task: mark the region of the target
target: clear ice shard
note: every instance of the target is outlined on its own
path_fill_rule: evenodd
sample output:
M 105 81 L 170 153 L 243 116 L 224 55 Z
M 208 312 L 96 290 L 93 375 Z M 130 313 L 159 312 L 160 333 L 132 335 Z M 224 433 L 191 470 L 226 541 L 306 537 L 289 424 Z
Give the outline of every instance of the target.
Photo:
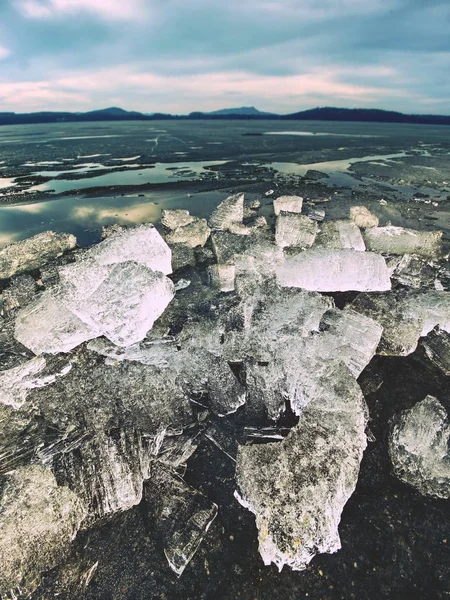
M 191 248 L 202 247 L 206 244 L 210 234 L 210 229 L 208 226 L 206 219 L 193 218 L 193 221 L 185 225 L 183 225 L 169 232 L 166 236 L 166 240 L 168 244 L 182 244 Z
M 318 226 L 317 222 L 304 215 L 296 213 L 280 212 L 276 220 L 275 239 L 277 245 L 282 248 L 288 247 L 307 248 L 311 247 L 315 240 L 318 230 Z
M 161 217 L 161 222 L 164 227 L 169 230 L 174 230 L 180 227 L 187 225 L 191 223 L 195 220 L 195 217 L 191 215 L 188 210 L 179 209 L 175 209 L 171 210 L 163 209 Z
M 38 465 L 31 465 L 26 467 L 22 467 L 6 475 L 3 481 L 0 496 L 0 596 L 5 597 L 19 587 L 29 595 L 39 583 L 41 573 L 53 567 L 61 560 L 68 545 L 74 538 L 85 516 L 85 508 L 79 498 L 66 487 L 58 486 L 54 476 L 49 469 Z
M 143 265 L 152 270 L 167 274 L 172 273 L 171 260 L 171 253 L 170 249 L 157 230 L 150 224 L 145 224 L 115 233 L 91 248 L 81 256 L 81 261 L 91 259 L 101 266 L 107 266 L 128 261 L 133 261 Z M 77 271 L 73 271 L 75 278 Z
M 208 273 L 210 285 L 218 289 L 222 292 L 232 292 L 235 288 L 235 265 L 225 265 L 210 265 L 208 268 Z
M 71 311 L 93 330 L 98 332 L 117 345 L 125 347 L 136 343 L 143 339 L 155 321 L 164 311 L 174 296 L 174 287 L 172 281 L 160 272 L 151 270 L 141 264 L 134 262 L 124 262 L 114 266 L 109 274 L 92 294 L 86 288 L 84 301 L 79 301 L 76 305 L 70 304 Z M 63 303 L 65 296 L 60 296 Z
M 445 409 L 435 397 L 427 396 L 423 401 L 419 402 L 410 409 L 402 412 L 391 419 L 391 430 L 389 438 L 389 452 L 395 475 L 404 482 L 416 488 L 422 494 L 445 499 L 450 498 L 450 455 L 449 451 L 450 425 Z
M 12 278 L 9 287 L 4 290 L 2 295 L 3 299 L 3 309 L 9 311 L 26 305 L 32 300 L 37 289 L 36 281 L 30 275 L 20 275 Z
M 428 358 L 447 376 L 450 376 L 450 335 L 448 332 L 437 329 L 433 329 L 426 337 L 422 339 L 422 345 Z
M 370 211 L 367 207 L 363 206 L 352 206 L 350 209 L 350 218 L 359 228 L 366 229 L 378 227 L 379 221 L 378 217 L 372 213 Z
M 370 228 L 364 232 L 364 238 L 367 249 L 373 251 L 385 254 L 413 254 L 428 258 L 435 258 L 441 254 L 441 240 L 443 233 L 442 231 L 436 231 L 428 232 L 392 226 Z
M 293 195 L 295 196 L 284 195 L 277 198 L 273 200 L 273 206 L 275 215 L 278 216 L 281 211 L 292 213 L 301 213 L 303 204 L 303 197 Z
M 50 291 L 45 291 L 32 302 L 19 311 L 16 319 L 14 336 L 18 341 L 37 355 L 44 353 L 53 354 L 61 352 L 67 352 L 82 343 L 98 336 L 100 332 L 92 329 L 56 299 Z
M 330 250 L 322 248 L 305 250 L 289 258 L 285 262 L 278 266 L 276 271 L 278 284 L 283 287 L 298 287 L 307 290 L 322 292 L 355 291 L 385 291 L 391 289 L 389 274 L 384 258 L 377 254 L 346 249 L 342 250 Z
M 320 227 L 320 231 L 316 239 L 316 246 L 331 249 L 351 249 L 359 251 L 365 251 L 365 244 L 360 229 L 352 221 L 340 220 L 324 222 Z
M 12 277 L 13 275 L 37 269 L 50 260 L 59 256 L 65 252 L 73 249 L 76 245 L 76 238 L 73 234 L 57 233 L 48 231 L 39 234 L 27 239 L 9 245 L 0 250 L 0 279 L 6 279 Z
M 218 507 L 198 491 L 187 485 L 185 481 L 177 475 L 161 465 L 154 464 L 152 470 L 151 477 L 145 485 L 145 497 L 149 512 L 153 519 L 156 532 L 162 542 L 166 558 L 171 569 L 180 577 L 194 556 L 208 531 L 217 514 Z
M 352 310 L 368 316 L 379 323 L 383 328 L 383 333 L 378 350 L 378 354 L 394 356 L 405 356 L 415 351 L 420 337 L 425 336 L 436 326 L 445 331 L 450 332 L 450 292 L 432 290 L 421 292 L 413 290 L 396 290 L 388 294 L 359 294 L 351 305 Z
M 226 231 L 231 229 L 235 226 L 243 223 L 244 213 L 244 193 L 241 193 L 230 196 L 217 206 L 217 207 L 213 212 L 209 220 L 209 224 L 212 229 Z
M 46 362 L 43 357 L 36 357 L 18 366 L 7 370 L 0 371 L 0 403 L 18 410 L 25 402 L 28 394 L 31 389 L 43 387 L 51 384 L 55 381 L 57 377 L 69 373 L 71 366 L 69 362 L 64 365 L 59 373 L 44 373 Z
M 341 547 L 338 528 L 343 508 L 355 489 L 362 457 L 366 444 L 365 426 L 366 420 L 365 403 L 359 386 L 344 365 L 335 362 L 333 370 L 333 378 L 328 379 L 328 392 L 311 402 L 302 412 L 299 422 L 282 442 L 275 443 L 240 446 L 236 463 L 237 498 L 241 504 L 255 514 L 259 541 L 259 551 L 265 564 L 275 563 L 280 571 L 286 564 L 294 570 L 303 570 L 316 554 L 336 552 Z

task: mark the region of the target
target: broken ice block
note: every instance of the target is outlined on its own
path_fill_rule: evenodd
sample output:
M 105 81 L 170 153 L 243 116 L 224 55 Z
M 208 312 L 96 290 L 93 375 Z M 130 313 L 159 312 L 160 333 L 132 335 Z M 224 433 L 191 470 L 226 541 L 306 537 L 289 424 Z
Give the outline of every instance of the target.
M 170 567 L 178 576 L 182 574 L 200 546 L 217 514 L 218 509 L 217 505 L 208 500 L 204 495 L 189 486 L 178 476 L 163 466 L 155 464 L 152 469 L 151 477 L 145 485 L 145 498 L 149 511 L 153 518 L 155 529 L 163 544 L 164 552 Z
M 422 345 L 428 358 L 447 376 L 450 376 L 450 335 L 448 332 L 437 329 L 433 329 L 422 341 Z
M 209 280 L 211 285 L 216 288 L 223 292 L 230 292 L 234 290 L 235 284 L 235 265 L 228 265 L 225 264 L 221 265 L 210 265 L 208 268 Z
M 378 227 L 379 221 L 378 217 L 372 213 L 364 206 L 352 206 L 350 209 L 350 218 L 359 228 L 368 229 L 374 227 Z
M 338 220 L 324 223 L 320 226 L 320 231 L 316 239 L 316 246 L 331 249 L 351 249 L 359 251 L 365 251 L 365 245 L 360 230 L 352 221 Z
M 244 213 L 244 193 L 240 193 L 228 197 L 228 198 L 218 205 L 211 215 L 209 222 L 212 229 L 225 231 L 234 225 L 243 223 Z
M 424 291 L 397 290 L 387 294 L 359 294 L 351 305 L 352 309 L 368 316 L 383 326 L 383 334 L 377 353 L 385 355 L 404 356 L 414 352 L 421 336 L 426 336 L 434 327 L 439 326 L 442 330 L 450 332 L 450 292 Z
M 187 225 L 193 222 L 196 219 L 186 210 L 179 209 L 169 210 L 166 209 L 162 211 L 161 220 L 162 225 L 169 230 L 174 230 L 179 227 Z
M 338 528 L 343 508 L 355 489 L 363 452 L 366 446 L 365 426 L 366 422 L 364 398 L 356 382 L 343 365 L 336 365 L 333 379 L 329 379 L 329 391 L 327 396 L 319 397 L 305 408 L 298 423 L 283 441 L 276 443 L 240 446 L 236 466 L 237 498 L 241 504 L 255 514 L 259 540 L 259 551 L 265 564 L 275 563 L 280 571 L 285 564 L 295 570 L 303 570 L 317 553 L 334 553 L 341 547 Z
M 22 344 L 37 354 L 67 352 L 84 342 L 100 335 L 98 330 L 87 325 L 57 300 L 49 291 L 45 291 L 18 313 L 16 320 L 14 337 Z
M 314 243 L 318 230 L 317 222 L 301 214 L 282 212 L 277 216 L 275 235 L 276 244 L 282 248 L 289 247 L 308 248 Z
M 46 362 L 43 357 L 36 357 L 21 365 L 4 371 L 0 371 L 0 403 L 10 406 L 17 410 L 25 403 L 29 390 L 46 386 L 54 382 L 58 376 L 66 374 L 71 368 L 70 363 L 66 363 L 58 373 L 44 373 Z
M 364 239 L 368 250 L 388 254 L 415 254 L 422 257 L 433 258 L 437 256 L 441 253 L 441 240 L 443 232 L 439 231 L 427 232 L 391 226 L 370 228 L 364 232 Z
M 247 390 L 246 413 L 254 418 L 261 419 L 268 418 L 275 421 L 279 419 L 284 410 L 288 396 L 285 381 L 285 372 L 278 361 L 264 362 L 257 362 L 252 360 L 246 362 L 245 369 L 245 381 Z
M 244 236 L 226 231 L 218 231 L 211 234 L 212 247 L 218 263 L 221 264 L 233 264 L 235 255 L 243 253 L 253 245 L 253 238 L 249 236 Z
M 182 244 L 192 248 L 204 246 L 208 239 L 210 234 L 210 229 L 208 226 L 206 219 L 194 218 L 191 223 L 178 227 L 167 234 L 166 239 L 167 243 L 172 244 Z
M 288 259 L 277 267 L 276 271 L 278 284 L 284 287 L 298 287 L 308 290 L 323 292 L 353 291 L 379 291 L 390 290 L 391 286 L 389 275 L 385 260 L 382 256 L 373 253 L 350 250 L 329 250 L 320 248 L 303 251 Z
M 293 196 L 285 195 L 277 198 L 273 200 L 274 213 L 277 217 L 281 211 L 292 213 L 302 213 L 303 197 L 297 196 Z
M 5 597 L 20 588 L 25 589 L 28 595 L 38 586 L 41 573 L 55 566 L 61 559 L 65 550 L 74 538 L 85 516 L 85 508 L 79 498 L 69 488 L 59 486 L 50 470 L 39 465 L 24 466 L 6 475 L 0 495 L 0 596 Z
M 91 295 L 87 289 L 85 302 L 79 301 L 76 306 L 71 305 L 71 309 L 82 321 L 117 345 L 126 346 L 139 342 L 152 327 L 154 322 L 163 312 L 174 296 L 174 287 L 172 281 L 160 272 L 152 271 L 141 264 L 134 262 L 122 262 L 114 267 L 110 274 Z
M 36 269 L 43 265 L 50 260 L 59 256 L 65 252 L 73 249 L 76 245 L 76 236 L 69 234 L 48 231 L 9 245 L 0 250 L 0 279 L 6 279 L 18 274 Z
M 155 271 L 159 271 L 167 275 L 172 272 L 171 263 L 171 253 L 170 249 L 157 230 L 151 224 L 145 224 L 115 233 L 91 248 L 82 255 L 81 260 L 92 259 L 102 266 L 112 265 L 128 261 L 135 261 Z
M 419 402 L 413 407 L 393 417 L 391 421 L 391 431 L 389 439 L 389 451 L 395 475 L 401 480 L 416 488 L 422 494 L 445 499 L 450 498 L 450 455 L 448 447 L 450 435 L 450 424 L 445 410 L 438 400 L 431 396 L 427 396 L 423 401 Z

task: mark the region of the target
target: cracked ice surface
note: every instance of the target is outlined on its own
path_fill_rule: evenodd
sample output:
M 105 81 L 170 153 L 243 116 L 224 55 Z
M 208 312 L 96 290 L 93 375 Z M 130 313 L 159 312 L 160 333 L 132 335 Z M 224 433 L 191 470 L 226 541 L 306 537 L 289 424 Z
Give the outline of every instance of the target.
M 334 376 L 328 380 L 323 395 L 312 402 L 302 412 L 299 422 L 282 442 L 270 444 L 240 446 L 236 463 L 237 498 L 241 504 L 255 514 L 259 541 L 259 551 L 265 564 L 275 563 L 280 571 L 286 564 L 294 570 L 303 570 L 317 553 L 334 553 L 341 547 L 338 528 L 343 508 L 355 489 L 361 460 L 366 444 L 365 426 L 366 422 L 365 403 L 359 386 L 343 365 L 335 363 L 329 372 Z

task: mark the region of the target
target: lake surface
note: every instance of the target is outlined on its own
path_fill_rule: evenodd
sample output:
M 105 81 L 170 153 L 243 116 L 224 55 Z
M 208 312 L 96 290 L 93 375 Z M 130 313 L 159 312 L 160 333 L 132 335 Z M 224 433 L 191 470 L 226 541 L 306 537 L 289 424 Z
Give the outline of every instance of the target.
M 264 199 L 287 193 L 335 200 L 326 207 L 333 214 L 340 214 L 336 207 L 357 197 L 369 204 L 387 199 L 391 209 L 386 217 L 401 220 L 409 217 L 396 206 L 409 201 L 416 194 L 421 194 L 430 206 L 441 207 L 450 193 L 450 128 L 437 126 L 364 123 L 245 121 L 162 121 L 156 122 L 80 123 L 0 127 L 0 245 L 49 229 L 74 232 L 82 243 L 87 244 L 98 238 L 101 226 L 117 221 L 127 224 L 158 220 L 163 207 L 182 207 L 207 217 L 215 205 L 233 191 L 246 191 L 252 197 Z M 446 220 L 438 216 L 439 225 L 447 228 Z

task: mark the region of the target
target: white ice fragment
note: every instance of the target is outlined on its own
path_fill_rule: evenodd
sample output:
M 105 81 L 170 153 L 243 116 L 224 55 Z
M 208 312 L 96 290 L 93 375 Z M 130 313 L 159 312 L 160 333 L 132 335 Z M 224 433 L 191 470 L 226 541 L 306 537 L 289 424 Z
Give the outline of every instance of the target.
M 158 271 L 152 271 L 141 264 L 129 261 L 116 265 L 108 276 L 94 292 L 72 309 L 75 314 L 91 328 L 97 331 L 119 346 L 127 346 L 142 340 L 152 327 L 155 320 L 162 314 L 174 295 L 174 286 L 171 280 Z
M 289 247 L 308 248 L 313 245 L 315 239 L 318 231 L 318 226 L 316 221 L 312 220 L 308 217 L 297 213 L 281 212 L 278 216 L 276 222 L 275 239 L 278 246 L 282 248 Z
M 221 292 L 230 292 L 234 290 L 235 286 L 235 272 L 236 268 L 235 265 L 210 265 L 208 269 L 209 280 L 212 287 L 218 288 Z
M 228 198 L 218 205 L 211 215 L 209 222 L 212 229 L 225 231 L 228 230 L 237 224 L 242 224 L 244 216 L 244 193 L 240 193 L 228 197 Z
M 441 240 L 443 233 L 442 231 L 435 231 L 429 232 L 391 226 L 384 227 L 376 227 L 369 229 L 364 232 L 364 239 L 368 250 L 388 254 L 413 254 L 428 258 L 433 258 L 439 255 L 441 251 Z
M 391 431 L 389 439 L 389 452 L 395 475 L 404 482 L 414 486 L 422 494 L 445 499 L 450 498 L 450 455 L 448 447 L 450 436 L 450 424 L 445 409 L 435 397 L 429 396 L 411 408 L 393 417 L 391 421 Z
M 29 304 L 19 312 L 16 319 L 14 336 L 17 340 L 36 354 L 68 352 L 80 344 L 101 334 L 98 330 L 86 324 L 54 297 L 50 291 L 44 291 L 36 300 Z
M 365 244 L 359 228 L 352 221 L 342 220 L 324 222 L 320 227 L 320 231 L 316 239 L 316 246 L 331 249 L 351 249 L 359 251 L 365 251 Z
M 377 254 L 346 249 L 338 250 L 329 250 L 321 248 L 305 250 L 289 258 L 276 268 L 277 282 L 283 287 L 297 287 L 313 291 L 325 292 L 350 291 L 383 291 L 391 289 L 389 274 L 384 258 Z
M 350 209 L 350 219 L 360 228 L 366 229 L 378 226 L 379 220 L 377 216 L 370 212 L 368 208 L 364 206 L 352 206 Z
M 292 213 L 302 213 L 303 198 L 299 196 L 293 196 L 285 195 L 277 198 L 273 200 L 274 213 L 277 217 L 281 211 L 284 211 Z

